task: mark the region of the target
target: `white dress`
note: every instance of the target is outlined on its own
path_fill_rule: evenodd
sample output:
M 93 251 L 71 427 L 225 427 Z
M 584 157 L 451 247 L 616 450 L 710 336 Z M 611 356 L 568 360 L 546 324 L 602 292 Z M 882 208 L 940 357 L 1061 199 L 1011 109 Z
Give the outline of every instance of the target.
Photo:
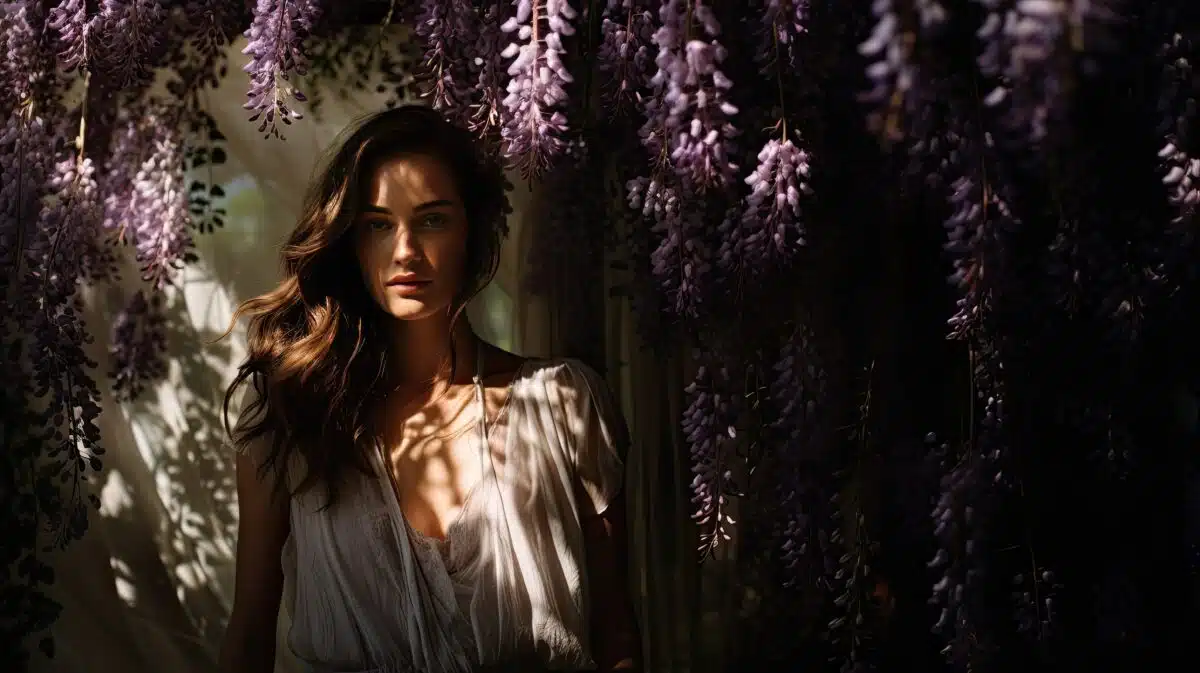
M 578 497 L 587 497 L 596 512 L 602 512 L 621 488 L 627 432 L 602 379 L 585 364 L 569 359 L 527 361 L 513 380 L 506 404 L 490 427 L 479 426 L 483 472 L 442 541 L 419 534 L 406 523 L 379 450 L 373 458 L 377 476 L 354 475 L 332 508 L 324 509 L 324 490 L 316 487 L 294 497 L 290 505 L 291 532 L 282 553 L 285 582 L 284 601 L 292 618 L 287 645 L 312 673 L 443 673 L 478 670 L 593 669 L 588 628 L 589 599 Z M 501 468 L 493 464 L 487 442 L 503 447 Z M 482 389 L 476 376 L 476 405 L 482 410 Z M 290 485 L 303 474 L 291 468 Z

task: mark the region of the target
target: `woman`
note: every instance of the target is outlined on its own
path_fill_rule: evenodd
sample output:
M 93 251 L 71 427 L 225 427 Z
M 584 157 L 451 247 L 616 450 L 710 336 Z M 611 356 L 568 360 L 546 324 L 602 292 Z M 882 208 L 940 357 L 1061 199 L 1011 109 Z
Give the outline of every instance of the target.
M 488 283 L 496 269 L 506 210 L 503 175 L 485 159 L 468 134 L 425 107 L 409 106 L 375 114 L 347 135 L 310 191 L 301 221 L 283 250 L 285 278 L 278 288 L 239 307 L 250 318 L 247 360 L 225 396 L 226 412 L 239 386 L 251 393 L 232 436 L 236 445 L 240 519 L 234 604 L 221 657 L 225 672 L 265 673 L 274 669 L 276 619 L 282 599 L 290 609 L 289 648 L 315 672 L 423 672 L 630 669 L 637 665 L 638 642 L 627 586 L 622 478 L 626 431 L 600 377 L 576 360 L 525 360 L 481 341 L 461 317 L 465 304 Z

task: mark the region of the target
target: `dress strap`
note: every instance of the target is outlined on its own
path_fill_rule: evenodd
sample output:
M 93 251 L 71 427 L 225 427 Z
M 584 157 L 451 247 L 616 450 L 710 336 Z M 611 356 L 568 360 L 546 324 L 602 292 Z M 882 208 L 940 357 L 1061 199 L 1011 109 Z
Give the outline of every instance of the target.
M 475 397 L 479 412 L 479 424 L 480 430 L 482 458 L 490 455 L 488 444 L 487 412 L 482 377 L 484 369 L 484 345 L 482 340 L 477 339 L 477 348 L 475 368 L 475 373 L 473 377 L 473 382 L 475 389 Z

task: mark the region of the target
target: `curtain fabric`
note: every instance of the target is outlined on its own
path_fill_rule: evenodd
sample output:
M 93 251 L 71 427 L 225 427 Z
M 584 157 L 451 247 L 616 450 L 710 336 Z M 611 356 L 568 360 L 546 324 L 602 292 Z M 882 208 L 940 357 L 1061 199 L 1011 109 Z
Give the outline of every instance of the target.
M 168 299 L 170 362 L 168 379 L 132 404 L 103 399 L 102 434 L 107 453 L 105 469 L 91 486 L 103 504 L 84 538 L 53 558 L 57 579 L 51 593 L 65 608 L 54 630 L 58 646 L 53 661 L 35 654 L 33 670 L 47 673 L 216 672 L 217 650 L 232 601 L 237 517 L 232 455 L 225 447 L 221 415 L 222 394 L 244 355 L 244 325 L 225 341 L 213 342 L 225 330 L 236 303 L 269 289 L 278 281 L 278 249 L 294 224 L 311 171 L 342 128 L 357 117 L 382 107 L 382 97 L 372 94 L 322 100 L 322 113 L 287 127 L 287 141 L 264 140 L 242 107 L 246 82 L 241 71 L 233 67 L 218 89 L 208 93 L 207 107 L 226 139 L 227 162 L 198 177 L 225 186 L 225 228 L 196 237 L 199 262 L 188 267 Z M 628 301 L 597 287 L 586 310 L 568 310 L 560 298 L 535 296 L 525 281 L 523 263 L 538 234 L 540 195 L 515 178 L 511 232 L 496 279 L 468 311 L 472 324 L 489 341 L 526 355 L 556 355 L 581 348 L 617 394 L 634 441 L 627 473 L 634 589 L 649 671 L 673 672 L 721 670 L 725 643 L 721 629 L 733 604 L 732 559 L 697 566 L 693 528 L 688 524 L 690 475 L 678 430 L 686 372 L 683 354 L 646 351 L 635 333 Z M 131 263 L 121 283 L 92 290 L 87 296 L 94 358 L 105 363 L 113 318 L 140 281 Z M 283 613 L 279 622 L 280 654 L 277 673 L 298 672 L 283 643 L 289 617 Z M 607 286 L 615 272 L 602 256 L 590 261 Z M 233 63 L 240 59 L 241 39 L 229 47 Z M 586 328 L 568 321 L 568 316 L 589 315 Z

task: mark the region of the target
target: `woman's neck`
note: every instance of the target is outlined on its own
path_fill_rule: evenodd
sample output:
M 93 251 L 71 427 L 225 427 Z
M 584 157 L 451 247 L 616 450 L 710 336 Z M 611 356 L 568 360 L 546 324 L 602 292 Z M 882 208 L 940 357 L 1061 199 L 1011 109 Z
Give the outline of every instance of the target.
M 428 384 L 433 383 L 435 387 L 449 375 L 448 358 L 451 353 L 451 327 L 449 315 L 440 314 L 422 320 L 396 321 L 391 344 L 390 360 L 393 379 L 400 385 Z M 474 372 L 476 343 L 477 339 L 466 320 L 460 318 L 453 327 L 453 337 L 456 378 L 468 377 Z

